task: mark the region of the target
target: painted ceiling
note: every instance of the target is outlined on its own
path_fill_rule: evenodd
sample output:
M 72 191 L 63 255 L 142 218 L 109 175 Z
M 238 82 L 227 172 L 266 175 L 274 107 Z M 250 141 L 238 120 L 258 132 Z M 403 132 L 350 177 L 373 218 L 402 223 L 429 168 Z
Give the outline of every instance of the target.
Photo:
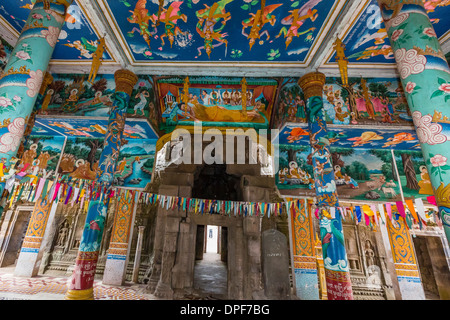
M 390 67 L 395 64 L 395 60 L 381 15 L 377 0 L 365 0 L 365 4 L 357 14 L 354 20 L 340 35 L 346 48 L 346 55 L 350 65 L 373 67 L 373 65 L 381 66 L 384 65 Z M 432 23 L 438 38 L 442 44 L 446 43 L 450 37 L 450 19 L 447 18 L 450 14 L 450 1 L 431 0 L 429 1 L 424 0 L 424 5 Z M 326 60 L 326 65 L 337 65 L 335 59 L 337 53 L 333 50 L 329 54 Z
M 104 61 L 99 73 L 112 73 L 120 67 L 128 67 L 139 74 L 198 74 L 245 75 L 250 73 L 254 76 L 281 75 L 302 75 L 308 70 L 335 68 L 333 43 L 337 34 L 344 39 L 350 62 L 350 73 L 353 66 L 380 64 L 386 64 L 392 73 L 396 72 L 390 55 L 370 54 L 370 58 L 362 59 L 364 51 L 376 46 L 388 46 L 388 41 L 383 35 L 383 26 L 375 0 L 358 1 L 354 0 L 191 0 L 176 1 L 172 0 L 163 0 L 163 8 L 159 7 L 160 0 L 75 0 L 66 17 L 66 23 L 54 52 L 50 71 L 65 72 L 73 71 L 73 62 L 77 62 L 81 71 L 88 72 L 93 51 L 99 38 L 106 36 L 107 49 L 103 57 Z M 5 0 L 0 5 L 0 31 L 17 39 L 24 25 L 34 0 Z M 449 1 L 434 1 L 425 2 L 445 53 L 450 51 L 449 19 L 445 19 L 450 12 Z M 255 18 L 260 13 L 269 17 L 253 37 L 250 31 Z M 287 35 L 287 29 L 296 26 L 292 40 Z M 208 36 L 209 30 L 213 33 L 210 41 Z M 366 71 L 373 76 L 374 69 Z

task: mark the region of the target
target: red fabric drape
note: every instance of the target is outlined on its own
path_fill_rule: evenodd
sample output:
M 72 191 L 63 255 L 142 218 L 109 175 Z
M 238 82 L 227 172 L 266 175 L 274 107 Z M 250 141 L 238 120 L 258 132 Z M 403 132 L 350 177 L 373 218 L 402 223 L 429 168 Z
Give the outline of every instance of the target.
M 160 83 L 160 89 L 161 97 L 165 97 L 169 91 L 170 92 L 178 99 L 178 87 L 174 85 L 164 83 Z
M 269 105 L 271 104 L 273 96 L 273 91 L 275 87 L 273 86 L 259 86 L 255 88 L 253 92 L 252 102 L 254 103 L 256 98 L 258 98 L 261 94 L 262 93 L 264 97 L 269 103 Z

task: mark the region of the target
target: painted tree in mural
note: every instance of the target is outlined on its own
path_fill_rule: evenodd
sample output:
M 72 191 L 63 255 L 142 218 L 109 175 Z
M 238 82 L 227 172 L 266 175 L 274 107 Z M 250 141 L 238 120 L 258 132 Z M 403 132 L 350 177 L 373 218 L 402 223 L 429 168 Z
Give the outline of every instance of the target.
M 351 113 L 351 116 L 352 120 L 356 120 L 360 118 L 359 112 L 357 108 L 357 105 L 356 100 L 357 94 L 354 89 L 354 85 L 360 83 L 361 80 L 358 78 L 349 78 L 349 84 L 344 86 L 341 82 L 336 79 L 335 82 L 337 84 L 342 88 L 345 90 L 341 90 L 341 96 L 343 100 L 348 102 L 348 106 Z
M 377 150 L 373 149 L 369 151 L 369 153 L 377 157 L 383 161 L 384 163 L 382 166 L 382 172 L 386 179 L 393 179 L 394 181 L 398 181 L 398 179 L 397 175 L 395 171 L 394 160 L 390 151 L 391 150 L 380 150 L 382 149 Z
M 413 159 L 424 159 L 421 157 L 423 157 L 420 151 L 410 151 L 402 150 L 400 153 L 403 165 L 403 170 L 406 177 L 406 187 L 410 189 L 417 190 L 421 189 L 417 181 L 416 172 Z M 394 153 L 397 155 L 398 152 Z M 401 174 L 400 171 L 399 174 Z
M 340 168 L 344 168 L 345 166 L 345 164 L 343 160 L 342 159 L 343 156 L 349 156 L 353 154 L 354 153 L 354 149 L 346 148 L 341 148 L 337 147 L 339 148 L 331 148 L 332 160 L 332 162 L 334 166 L 338 165 Z

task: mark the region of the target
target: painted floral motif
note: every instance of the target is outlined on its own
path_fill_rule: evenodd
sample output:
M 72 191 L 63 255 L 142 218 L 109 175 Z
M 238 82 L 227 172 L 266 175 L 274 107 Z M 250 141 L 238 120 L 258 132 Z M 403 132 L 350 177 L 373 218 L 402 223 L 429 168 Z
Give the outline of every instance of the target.
M 423 30 L 423 34 L 424 34 L 430 37 L 436 37 L 436 34 L 433 28 L 426 28 Z
M 427 61 L 426 57 L 424 55 L 420 55 L 415 49 L 411 49 L 407 51 L 404 47 L 395 51 L 395 58 L 397 62 L 400 73 L 401 78 L 404 79 L 413 74 L 418 74 L 422 73 L 425 69 L 425 65 Z
M 20 51 L 19 51 L 14 55 L 18 58 L 22 60 L 26 61 L 31 59 L 30 55 L 26 52 L 22 50 Z
M 396 30 L 392 33 L 391 39 L 394 41 L 397 41 L 402 34 L 403 34 L 404 30 L 400 29 Z
M 434 91 L 430 97 L 430 99 L 431 99 L 444 95 L 445 97 L 445 102 L 447 102 L 450 98 L 450 83 L 448 83 L 445 79 L 439 78 L 438 79 L 438 85 L 439 85 L 438 89 Z
M 20 103 L 21 99 L 18 95 L 14 96 L 12 100 L 6 96 L 0 96 L 0 114 L 10 111 L 15 111 L 18 104 Z
M 436 155 L 430 159 L 430 161 L 433 167 L 439 167 L 443 166 L 447 163 L 447 159 L 446 157 L 439 154 Z
M 0 152 L 6 153 L 7 152 L 16 150 L 19 146 L 25 127 L 25 122 L 24 118 L 16 118 L 13 122 L 8 125 L 8 132 L 4 134 L 0 137 Z
M 408 82 L 405 88 L 405 90 L 408 94 L 413 95 L 417 93 L 417 90 L 419 90 L 422 88 L 415 83 L 410 81 L 411 82 Z
M 431 173 L 437 175 L 438 173 L 441 181 L 442 179 L 442 173 L 446 174 L 446 171 L 450 169 L 450 166 L 447 165 L 447 157 L 443 156 L 444 155 L 438 154 L 434 155 L 430 154 L 430 158 L 427 162 L 432 165 L 431 169 Z
M 59 28 L 51 26 L 50 27 L 49 25 L 48 30 L 43 30 L 42 29 L 41 34 L 45 36 L 45 38 L 50 46 L 53 48 L 54 48 L 57 42 L 59 36 L 60 30 Z
M 447 137 L 441 133 L 442 131 L 442 126 L 437 123 L 432 123 L 432 117 L 429 115 L 422 116 L 421 112 L 415 110 L 412 115 L 414 124 L 416 126 L 416 130 L 418 138 L 421 143 L 425 143 L 431 145 L 439 144 L 443 143 L 447 141 Z
M 44 77 L 42 70 L 37 69 L 39 70 L 35 71 L 30 71 L 29 76 L 30 74 L 30 78 L 26 81 L 26 85 L 28 89 L 27 91 L 27 95 L 32 98 L 38 94 L 36 93 L 38 93 L 43 80 L 43 75 Z
M 416 86 L 416 83 L 410 82 L 408 82 L 405 88 L 405 91 L 410 94 L 413 92 Z

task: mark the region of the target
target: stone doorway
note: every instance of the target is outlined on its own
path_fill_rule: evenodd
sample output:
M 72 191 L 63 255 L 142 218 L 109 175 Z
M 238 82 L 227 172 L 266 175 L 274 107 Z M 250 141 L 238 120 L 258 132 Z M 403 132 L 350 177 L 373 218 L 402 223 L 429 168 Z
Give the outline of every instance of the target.
M 203 298 L 220 299 L 226 299 L 228 290 L 228 270 L 226 254 L 227 234 L 227 228 L 214 225 L 197 225 L 196 252 L 196 258 L 194 268 L 194 278 L 193 283 L 195 293 Z
M 1 231 L 2 235 L 0 242 L 1 246 L 0 259 L 0 267 L 14 266 L 18 258 L 27 229 L 33 208 L 34 207 L 24 207 L 22 208 L 18 208 L 13 211 L 8 211 L 1 227 L 6 229 Z
M 414 246 L 420 271 L 421 278 L 425 294 L 426 300 L 450 300 L 450 272 L 443 246 L 441 237 L 435 236 L 416 235 L 413 239 Z

